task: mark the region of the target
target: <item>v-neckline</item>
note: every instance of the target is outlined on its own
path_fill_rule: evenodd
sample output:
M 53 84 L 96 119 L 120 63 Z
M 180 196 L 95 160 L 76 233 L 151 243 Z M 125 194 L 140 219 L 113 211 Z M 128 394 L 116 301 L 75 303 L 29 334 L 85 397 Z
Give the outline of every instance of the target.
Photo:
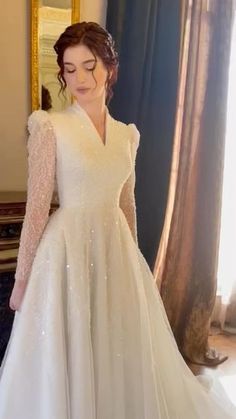
M 93 131 L 96 136 L 96 138 L 100 144 L 100 146 L 106 149 L 108 145 L 108 130 L 109 112 L 107 105 L 105 109 L 106 114 L 105 119 L 105 143 L 103 140 L 94 124 L 92 120 L 86 111 L 81 107 L 77 101 L 75 101 L 72 105 L 76 111 L 79 111 L 85 118 L 89 124 L 89 125 Z

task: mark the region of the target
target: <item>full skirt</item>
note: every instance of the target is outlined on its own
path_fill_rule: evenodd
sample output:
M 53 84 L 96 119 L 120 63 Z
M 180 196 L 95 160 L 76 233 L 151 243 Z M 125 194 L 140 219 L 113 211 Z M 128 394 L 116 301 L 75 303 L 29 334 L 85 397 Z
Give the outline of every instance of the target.
M 236 411 L 216 383 L 204 385 L 190 371 L 179 352 L 152 274 L 142 254 L 133 239 L 124 214 L 120 208 L 87 211 L 76 208 L 60 208 L 50 216 L 37 250 L 28 284 L 20 311 L 16 312 L 11 335 L 0 371 L 0 419 L 217 419 L 236 418 Z

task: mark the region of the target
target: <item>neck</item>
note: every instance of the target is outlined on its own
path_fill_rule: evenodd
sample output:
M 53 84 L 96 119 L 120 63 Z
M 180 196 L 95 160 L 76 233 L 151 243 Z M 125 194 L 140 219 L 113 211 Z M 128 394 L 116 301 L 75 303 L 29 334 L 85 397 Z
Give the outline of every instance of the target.
M 106 107 L 105 100 L 101 100 L 99 97 L 99 99 L 85 104 L 82 104 L 77 101 L 77 102 L 81 108 L 83 108 L 88 115 L 95 124 L 96 125 L 98 125 L 102 123 L 100 122 L 105 120 L 104 119 L 106 111 Z

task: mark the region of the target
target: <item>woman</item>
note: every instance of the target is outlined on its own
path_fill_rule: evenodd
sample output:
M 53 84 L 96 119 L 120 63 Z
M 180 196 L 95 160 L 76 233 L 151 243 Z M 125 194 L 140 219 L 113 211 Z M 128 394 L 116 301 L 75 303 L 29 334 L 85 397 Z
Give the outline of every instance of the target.
M 0 390 L 0 419 L 203 419 L 236 417 L 235 408 L 212 387 L 210 391 L 199 382 L 186 365 L 178 350 L 151 272 L 138 247 L 134 195 L 135 161 L 139 140 L 139 134 L 134 124 L 127 125 L 112 118 L 107 107 L 117 75 L 118 61 L 111 36 L 97 24 L 82 22 L 68 27 L 55 44 L 62 90 L 67 87 L 75 99 L 74 104 L 62 112 L 48 114 L 44 111 L 36 111 L 29 117 L 29 174 L 26 213 L 22 232 L 14 287 L 9 305 L 16 311 L 13 329 L 1 369 Z M 60 207 L 48 218 L 52 195 L 55 185 L 58 191 Z

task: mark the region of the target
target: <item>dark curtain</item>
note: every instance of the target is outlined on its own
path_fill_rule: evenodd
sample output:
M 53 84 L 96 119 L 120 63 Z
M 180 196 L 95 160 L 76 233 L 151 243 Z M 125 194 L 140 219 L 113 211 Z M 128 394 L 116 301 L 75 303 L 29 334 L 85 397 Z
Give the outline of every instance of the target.
M 114 96 L 109 106 L 111 113 L 115 118 L 127 123 L 134 122 L 140 131 L 141 137 L 136 166 L 136 197 L 139 246 L 152 270 L 162 230 L 166 206 L 172 150 L 176 105 L 179 52 L 181 25 L 180 1 L 164 0 L 109 0 L 108 3 L 106 27 L 115 39 L 116 45 L 120 58 L 120 65 L 118 82 L 114 90 Z

